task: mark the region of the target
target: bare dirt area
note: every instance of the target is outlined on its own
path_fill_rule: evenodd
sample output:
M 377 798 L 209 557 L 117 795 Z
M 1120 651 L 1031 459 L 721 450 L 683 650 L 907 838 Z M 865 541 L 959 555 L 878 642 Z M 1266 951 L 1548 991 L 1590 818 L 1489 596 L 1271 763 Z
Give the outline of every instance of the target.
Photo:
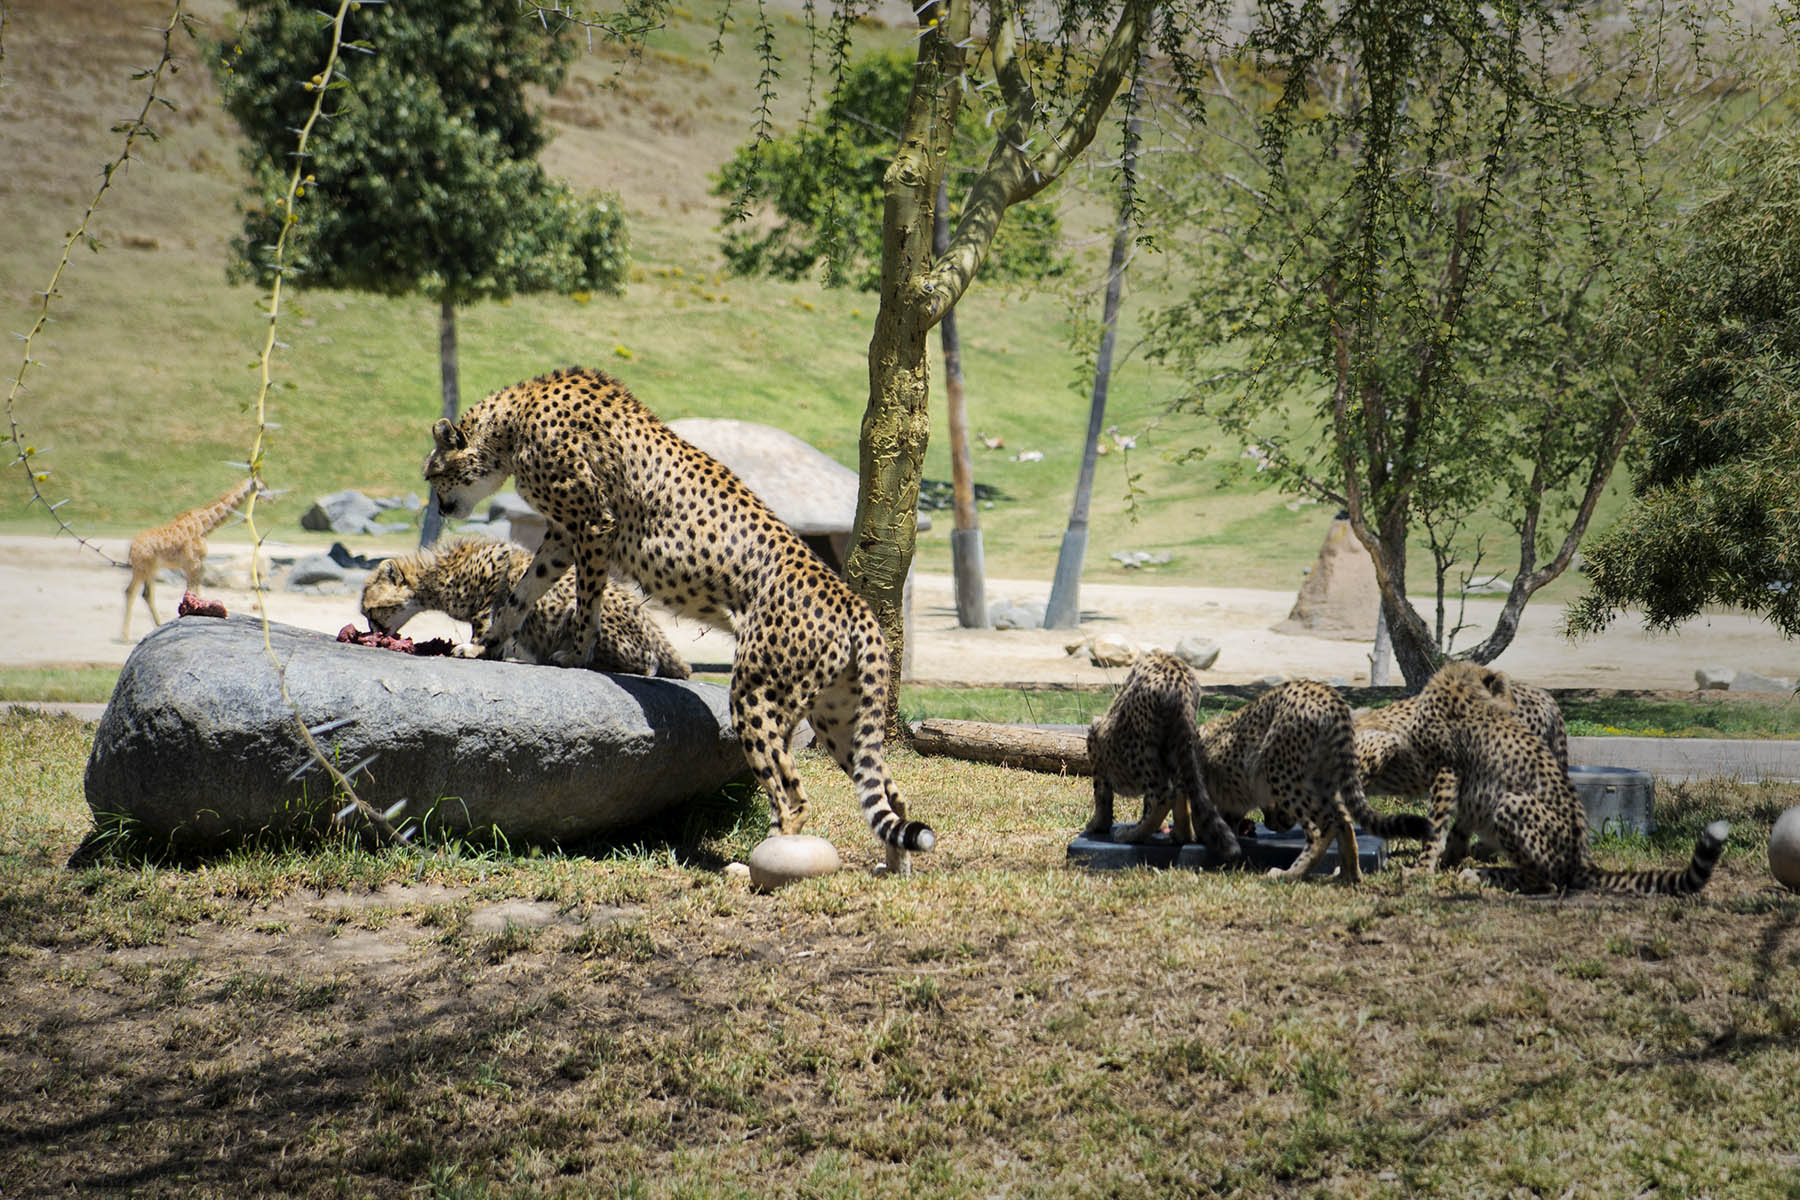
M 1368 682 L 1371 644 L 1273 632 L 1295 602 L 1292 593 L 1238 588 L 1086 583 L 1082 588 L 1083 624 L 1080 631 L 960 629 L 956 623 L 951 579 L 942 575 L 922 575 L 916 579 L 911 677 L 923 681 L 966 683 L 1104 684 L 1120 682 L 1124 670 L 1092 666 L 1084 654 L 1068 655 L 1064 647 L 1085 637 L 1113 632 L 1135 642 L 1170 647 L 1187 635 L 1216 642 L 1222 648 L 1217 664 L 1202 678 L 1219 684 L 1248 683 L 1270 676 Z M 1714 614 L 1672 635 L 1651 636 L 1629 617 L 1600 637 L 1573 643 L 1561 635 L 1562 608 L 1540 603 L 1526 609 L 1516 640 L 1494 665 L 1541 686 L 1690 691 L 1697 667 L 1723 666 L 1775 676 L 1800 677 L 1800 643 L 1788 641 L 1765 622 L 1737 613 Z M 11 664 L 123 663 L 131 647 L 119 637 L 127 572 L 68 538 L 13 536 L 0 538 L 0 639 Z M 333 634 L 348 622 L 364 626 L 353 595 L 306 595 L 278 589 L 263 594 L 270 619 Z M 731 659 L 730 637 L 670 619 L 670 635 L 689 661 L 723 663 Z M 466 625 L 428 613 L 407 625 L 410 637 L 467 636 Z M 1044 581 L 993 579 L 988 590 L 1018 601 L 1047 597 Z M 250 544 L 215 538 L 211 554 L 225 566 L 248 564 Z M 255 592 L 226 588 L 206 592 L 233 612 L 256 612 Z M 1479 630 L 1491 627 L 1499 602 L 1471 600 L 1466 616 Z M 172 617 L 181 588 L 162 583 L 156 592 L 163 619 Z M 124 559 L 127 539 L 103 538 L 96 544 L 112 560 Z M 148 611 L 135 600 L 132 632 L 139 637 L 150 628 Z M 318 548 L 266 545 L 264 553 L 307 554 Z M 364 554 L 403 552 L 410 547 L 398 542 Z

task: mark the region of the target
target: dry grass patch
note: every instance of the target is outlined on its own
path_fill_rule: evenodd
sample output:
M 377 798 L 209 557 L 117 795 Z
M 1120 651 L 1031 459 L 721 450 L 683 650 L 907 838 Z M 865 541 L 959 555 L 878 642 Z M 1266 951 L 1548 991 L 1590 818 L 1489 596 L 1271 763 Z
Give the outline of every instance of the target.
M 1063 867 L 1063 848 L 1089 807 L 1088 783 L 896 754 L 903 794 L 943 838 L 910 882 L 871 877 L 879 857 L 840 775 L 817 755 L 802 758 L 817 830 L 838 843 L 847 870 L 764 897 L 696 864 L 740 855 L 761 834 L 746 826 L 598 857 L 263 851 L 179 869 L 104 865 L 66 872 L 57 863 L 83 831 L 78 782 L 85 745 L 66 723 L 14 717 L 0 725 L 0 782 L 27 781 L 0 830 L 0 1195 L 293 1193 L 405 1196 L 1075 1195 L 1794 1195 L 1800 1160 L 1790 1081 L 1800 1074 L 1800 898 L 1773 890 L 1759 849 L 1770 813 L 1800 798 L 1792 788 L 1668 788 L 1658 812 L 1667 832 L 1640 848 L 1603 846 L 1604 859 L 1685 857 L 1695 827 L 1722 811 L 1740 823 L 1722 870 L 1699 901 L 1522 900 L 1393 870 L 1357 888 L 1172 873 L 1088 874 Z

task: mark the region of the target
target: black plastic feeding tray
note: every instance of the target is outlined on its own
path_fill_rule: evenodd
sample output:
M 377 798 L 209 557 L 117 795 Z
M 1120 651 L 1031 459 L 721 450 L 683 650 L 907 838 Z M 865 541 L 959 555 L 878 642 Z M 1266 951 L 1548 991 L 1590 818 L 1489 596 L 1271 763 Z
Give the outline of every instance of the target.
M 1218 867 L 1208 847 L 1200 843 L 1177 844 L 1167 833 L 1158 832 L 1142 843 L 1132 844 L 1118 840 L 1133 828 L 1132 822 L 1114 824 L 1110 838 L 1091 837 L 1082 832 L 1070 842 L 1066 856 L 1070 864 L 1100 871 L 1135 867 L 1207 870 Z M 1259 823 L 1252 836 L 1239 836 L 1246 866 L 1261 871 L 1290 868 L 1306 846 L 1306 834 L 1300 830 L 1278 833 Z M 1385 869 L 1388 857 L 1386 840 L 1358 830 L 1357 841 L 1360 868 L 1366 873 Z M 1339 866 L 1340 853 L 1335 841 L 1310 874 L 1329 875 Z

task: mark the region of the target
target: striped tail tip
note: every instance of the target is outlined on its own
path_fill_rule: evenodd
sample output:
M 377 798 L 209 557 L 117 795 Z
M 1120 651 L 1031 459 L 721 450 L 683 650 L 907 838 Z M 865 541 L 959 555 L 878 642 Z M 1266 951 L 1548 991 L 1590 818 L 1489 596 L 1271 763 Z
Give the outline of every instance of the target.
M 935 845 L 935 835 L 929 826 L 917 821 L 902 821 L 890 814 L 872 829 L 879 840 L 888 845 L 903 850 L 931 851 Z
M 1729 821 L 1721 819 L 1711 823 L 1703 830 L 1702 841 L 1712 847 L 1722 848 L 1729 836 L 1731 829 L 1731 825 Z

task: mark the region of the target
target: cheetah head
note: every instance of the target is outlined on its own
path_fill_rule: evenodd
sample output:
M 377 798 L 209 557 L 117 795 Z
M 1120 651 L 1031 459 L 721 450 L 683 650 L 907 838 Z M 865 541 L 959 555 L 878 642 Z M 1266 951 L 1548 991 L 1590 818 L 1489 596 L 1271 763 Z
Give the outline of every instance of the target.
M 392 635 L 423 608 L 418 601 L 416 589 L 408 577 L 401 560 L 390 558 L 377 565 L 367 577 L 361 599 L 361 610 L 373 628 Z
M 463 430 L 447 419 L 440 418 L 433 427 L 434 448 L 425 461 L 423 475 L 438 500 L 440 513 L 447 518 L 463 517 L 469 514 L 479 502 L 496 492 L 510 472 L 507 468 L 493 461 L 479 443 L 472 444 Z
M 1509 678 L 1502 672 L 1484 665 L 1465 660 L 1452 660 L 1445 663 L 1427 683 L 1421 694 L 1422 698 L 1429 694 L 1435 696 L 1440 703 L 1448 702 L 1451 708 L 1464 711 L 1494 710 L 1509 714 L 1516 712 Z

